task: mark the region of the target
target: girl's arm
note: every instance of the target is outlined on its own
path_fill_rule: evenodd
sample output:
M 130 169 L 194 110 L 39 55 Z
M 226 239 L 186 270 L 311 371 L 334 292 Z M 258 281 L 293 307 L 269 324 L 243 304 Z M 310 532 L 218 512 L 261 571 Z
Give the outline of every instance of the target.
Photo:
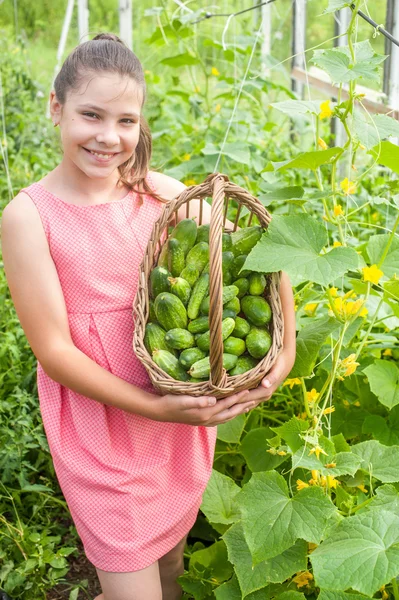
M 5 271 L 13 302 L 22 327 L 33 352 L 45 372 L 55 381 L 76 392 L 105 404 L 138 414 L 143 414 L 148 406 L 148 400 L 156 397 L 119 378 L 103 368 L 76 347 L 71 338 L 68 317 L 64 298 L 57 271 L 51 256 L 46 238 L 38 212 L 28 195 L 20 193 L 4 209 L 2 219 L 2 246 Z

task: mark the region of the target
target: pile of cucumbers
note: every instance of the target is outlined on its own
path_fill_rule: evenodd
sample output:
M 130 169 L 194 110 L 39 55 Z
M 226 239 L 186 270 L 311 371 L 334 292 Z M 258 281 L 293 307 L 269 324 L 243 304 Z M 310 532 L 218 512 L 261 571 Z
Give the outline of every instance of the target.
M 157 266 L 149 273 L 150 297 L 149 316 L 145 330 L 144 343 L 154 362 L 175 380 L 199 382 L 209 379 L 210 372 L 209 289 L 209 225 L 198 226 L 194 219 L 185 218 L 171 232 L 160 253 Z M 259 240 L 264 230 L 259 226 L 251 226 L 232 233 L 222 233 L 223 306 L 222 335 L 224 343 L 223 365 L 230 375 L 241 374 L 253 368 L 268 352 L 272 342 L 268 327 L 271 317 L 270 305 L 263 296 L 266 285 L 266 274 L 242 269 L 248 254 Z

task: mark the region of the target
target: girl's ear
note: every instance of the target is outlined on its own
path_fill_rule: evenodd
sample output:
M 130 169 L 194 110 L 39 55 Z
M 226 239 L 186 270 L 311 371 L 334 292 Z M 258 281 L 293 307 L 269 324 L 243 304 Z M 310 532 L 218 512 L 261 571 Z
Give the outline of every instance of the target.
M 58 125 L 61 119 L 62 110 L 62 106 L 59 102 L 55 94 L 55 90 L 51 90 L 50 94 L 49 99 L 50 112 L 54 126 Z

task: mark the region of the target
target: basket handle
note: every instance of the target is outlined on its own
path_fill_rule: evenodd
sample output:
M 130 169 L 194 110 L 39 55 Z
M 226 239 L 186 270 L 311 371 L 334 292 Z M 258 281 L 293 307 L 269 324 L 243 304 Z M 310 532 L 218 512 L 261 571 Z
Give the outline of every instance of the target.
M 226 387 L 227 373 L 223 366 L 223 353 L 222 320 L 223 307 L 222 298 L 223 285 L 222 262 L 222 239 L 224 215 L 225 185 L 226 181 L 229 181 L 227 176 L 217 173 L 208 176 L 205 181 L 210 183 L 213 190 L 211 212 L 209 240 L 209 261 L 210 283 L 209 295 L 210 295 L 209 317 L 210 335 L 210 386 L 215 389 Z

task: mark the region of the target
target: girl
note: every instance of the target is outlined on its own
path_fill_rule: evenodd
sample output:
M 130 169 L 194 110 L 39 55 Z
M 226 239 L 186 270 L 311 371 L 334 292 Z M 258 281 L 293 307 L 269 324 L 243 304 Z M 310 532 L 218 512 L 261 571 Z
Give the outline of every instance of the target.
M 155 220 L 159 217 L 164 203 L 179 194 L 186 187 L 173 178 L 148 170 L 151 153 L 151 135 L 142 114 L 146 90 L 142 67 L 136 56 L 113 34 L 101 34 L 77 47 L 65 61 L 49 96 L 53 124 L 59 126 L 64 155 L 59 165 L 37 182 L 22 190 L 7 206 L 2 217 L 3 256 L 8 284 L 20 322 L 38 362 L 37 374 L 41 413 L 56 473 L 87 557 L 95 565 L 103 592 L 96 600 L 174 600 L 182 596 L 176 578 L 183 573 L 183 552 L 188 532 L 194 524 L 211 471 L 218 424 L 224 423 L 270 397 L 292 368 L 295 354 L 295 322 L 292 292 L 288 279 L 283 277 L 281 292 L 285 322 L 284 350 L 269 375 L 257 389 L 237 393 L 217 402 L 215 398 L 168 395 L 158 396 L 132 349 L 132 303 L 137 287 L 138 269 Z M 211 211 L 205 202 L 207 222 Z M 185 218 L 184 208 L 177 218 Z

